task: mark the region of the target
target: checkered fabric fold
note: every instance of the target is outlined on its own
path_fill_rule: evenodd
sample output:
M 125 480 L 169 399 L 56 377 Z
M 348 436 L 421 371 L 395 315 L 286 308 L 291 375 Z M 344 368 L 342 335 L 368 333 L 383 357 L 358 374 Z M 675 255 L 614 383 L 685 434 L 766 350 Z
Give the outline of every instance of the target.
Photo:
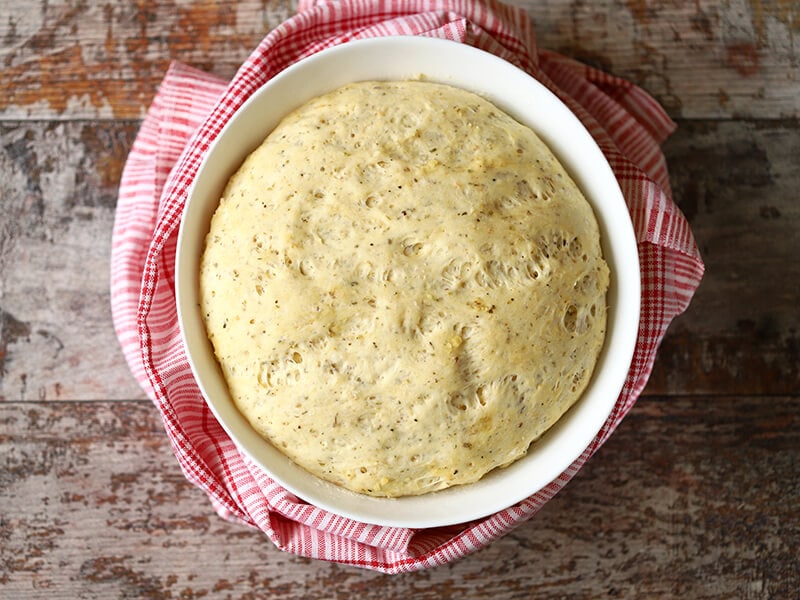
M 169 68 L 130 152 L 121 182 L 112 242 L 111 300 L 116 331 L 132 373 L 159 410 L 174 452 L 187 478 L 206 492 L 219 515 L 262 530 L 282 551 L 394 573 L 433 567 L 466 556 L 527 521 L 576 474 L 592 454 L 606 441 L 635 402 L 648 380 L 659 344 L 671 320 L 686 309 L 705 270 L 688 223 L 672 201 L 665 160 L 659 146 L 675 127 L 659 105 L 637 86 L 536 46 L 533 27 L 525 11 L 493 1 L 441 0 L 328 0 L 300 2 L 299 13 L 266 35 L 229 83 L 176 62 Z M 415 530 L 371 525 L 347 519 L 300 501 L 239 452 L 207 407 L 189 368 L 179 331 L 174 290 L 175 249 L 179 223 L 189 187 L 208 147 L 231 116 L 253 92 L 288 65 L 326 48 L 352 40 L 387 35 L 419 35 L 451 39 L 489 51 L 531 74 L 562 99 L 592 134 L 613 168 L 626 200 L 637 237 L 642 271 L 642 311 L 636 350 L 622 393 L 603 428 L 574 464 L 541 491 L 514 506 L 475 522 L 443 528 Z

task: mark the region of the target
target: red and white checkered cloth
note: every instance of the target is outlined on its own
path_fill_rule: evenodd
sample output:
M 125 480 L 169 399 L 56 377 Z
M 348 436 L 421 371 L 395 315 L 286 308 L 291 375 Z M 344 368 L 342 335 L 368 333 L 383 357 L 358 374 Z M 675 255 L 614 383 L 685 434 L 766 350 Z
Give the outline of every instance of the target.
M 615 429 L 646 385 L 657 348 L 671 319 L 685 310 L 705 270 L 688 224 L 671 199 L 668 176 L 660 145 L 675 126 L 654 100 L 632 84 L 535 46 L 533 29 L 526 12 L 494 1 L 446 0 L 304 0 L 297 15 L 268 34 L 229 83 L 177 63 L 171 66 L 142 124 L 123 173 L 113 234 L 111 293 L 115 328 L 132 372 L 160 412 L 175 453 L 187 478 L 207 493 L 219 515 L 263 530 L 279 548 L 296 554 L 395 573 L 437 566 L 467 555 L 528 520 L 569 481 Z M 530 73 L 565 101 L 597 140 L 619 180 L 636 231 L 642 270 L 642 309 L 638 343 L 625 386 L 604 428 L 574 464 L 544 489 L 519 504 L 478 521 L 445 528 L 416 530 L 368 525 L 343 518 L 297 500 L 239 452 L 208 409 L 193 378 L 179 333 L 174 290 L 174 265 L 177 231 L 188 189 L 206 151 L 229 118 L 254 91 L 288 65 L 328 47 L 355 39 L 389 35 L 420 35 L 452 39 L 490 51 Z

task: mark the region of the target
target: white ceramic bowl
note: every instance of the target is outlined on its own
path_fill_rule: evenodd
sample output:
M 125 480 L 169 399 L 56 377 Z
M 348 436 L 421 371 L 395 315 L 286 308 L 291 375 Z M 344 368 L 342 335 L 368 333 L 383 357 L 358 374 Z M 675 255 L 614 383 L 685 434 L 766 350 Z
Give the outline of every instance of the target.
M 628 211 L 615 178 L 601 151 L 573 113 L 542 85 L 514 66 L 488 53 L 458 43 L 422 37 L 389 37 L 353 42 L 323 51 L 286 69 L 263 86 L 233 116 L 206 154 L 191 189 L 177 243 L 176 285 L 179 319 L 189 361 L 208 405 L 236 444 L 279 483 L 302 499 L 337 514 L 374 524 L 422 528 L 466 522 L 500 511 L 536 493 L 563 472 L 582 453 L 604 424 L 621 390 L 630 365 L 637 334 L 640 305 L 640 275 L 636 243 Z M 604 254 L 611 270 L 606 340 L 589 387 L 573 408 L 530 449 L 528 455 L 506 468 L 493 471 L 478 482 L 420 496 L 389 499 L 360 495 L 323 481 L 297 466 L 262 438 L 249 425 L 232 402 L 208 340 L 198 306 L 199 261 L 211 217 L 227 179 L 285 114 L 316 96 L 350 82 L 364 80 L 402 80 L 420 76 L 477 92 L 537 132 L 555 153 L 592 204 L 600 225 Z

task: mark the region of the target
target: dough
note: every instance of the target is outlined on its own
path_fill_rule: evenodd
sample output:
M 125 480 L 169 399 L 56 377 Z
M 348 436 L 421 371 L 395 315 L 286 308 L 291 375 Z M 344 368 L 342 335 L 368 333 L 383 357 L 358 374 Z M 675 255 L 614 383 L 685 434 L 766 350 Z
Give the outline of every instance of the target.
M 354 491 L 377 496 L 415 495 L 478 480 L 491 470 L 514 462 L 573 405 L 587 385 L 604 340 L 609 272 L 601 253 L 598 226 L 589 203 L 544 143 L 530 130 L 477 95 L 450 86 L 422 81 L 355 83 L 313 100 L 285 118 L 230 180 L 212 220 L 201 265 L 201 304 L 208 332 L 235 404 L 258 432 L 299 465 L 315 475 Z

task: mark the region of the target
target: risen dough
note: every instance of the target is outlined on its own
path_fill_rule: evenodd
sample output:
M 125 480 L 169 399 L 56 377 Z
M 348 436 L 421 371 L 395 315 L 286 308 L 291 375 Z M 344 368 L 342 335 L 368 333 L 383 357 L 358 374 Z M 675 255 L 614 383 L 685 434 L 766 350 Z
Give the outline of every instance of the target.
M 449 86 L 416 81 L 354 83 L 310 102 L 286 118 L 231 178 L 212 221 L 201 268 L 201 303 L 209 334 L 236 405 L 260 434 L 309 472 L 352 490 L 378 496 L 414 495 L 477 480 L 491 470 L 515 461 L 578 399 L 587 384 L 604 340 L 608 270 L 601 254 L 598 227 L 589 204 L 553 155 L 534 133 L 479 96 Z

